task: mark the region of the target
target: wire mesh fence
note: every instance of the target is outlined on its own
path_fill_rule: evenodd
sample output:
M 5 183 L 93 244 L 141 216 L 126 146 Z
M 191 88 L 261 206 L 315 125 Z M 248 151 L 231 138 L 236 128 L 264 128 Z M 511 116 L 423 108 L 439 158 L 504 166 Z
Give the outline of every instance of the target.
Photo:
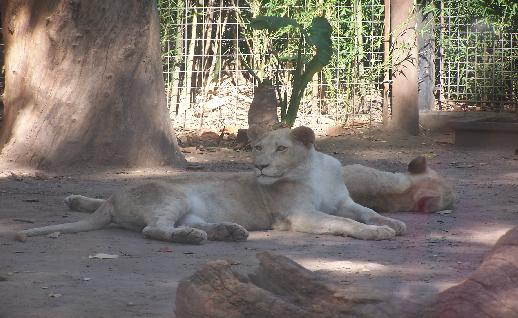
M 259 14 L 270 14 L 293 17 L 303 24 L 309 24 L 317 7 L 324 13 L 336 31 L 333 35 L 334 57 L 330 64 L 310 83 L 299 110 L 298 122 L 324 126 L 344 121 L 352 117 L 365 120 L 379 120 L 381 115 L 383 67 L 383 4 L 377 0 L 359 1 L 294 1 L 288 5 L 285 1 L 273 1 L 262 7 L 259 1 L 225 0 L 187 1 L 158 1 L 162 22 L 162 37 L 164 69 L 168 106 L 176 126 L 192 129 L 222 127 L 230 125 L 241 127 L 246 126 L 248 109 L 253 97 L 254 88 L 257 83 L 247 70 L 247 64 L 257 73 L 270 72 L 271 76 L 283 79 L 282 91 L 288 91 L 293 64 L 287 58 L 293 51 L 291 44 L 298 42 L 293 33 L 287 32 L 269 38 L 259 31 L 253 31 L 248 28 L 246 17 Z M 268 56 L 274 54 L 282 55 L 280 67 L 274 67 Z M 312 8 L 311 13 L 306 8 Z
M 438 33 L 440 53 L 436 64 L 439 68 L 438 109 L 480 110 L 489 111 L 518 111 L 518 33 L 507 30 L 498 30 L 491 25 L 459 11 L 456 6 L 457 1 L 446 0 L 441 2 Z
M 220 129 L 226 126 L 247 127 L 247 110 L 253 97 L 256 80 L 248 73 L 247 66 L 257 73 L 265 73 L 282 79 L 281 92 L 289 92 L 289 82 L 293 66 L 289 58 L 298 39 L 289 31 L 269 37 L 259 31 L 253 31 L 247 26 L 248 17 L 260 14 L 292 17 L 307 26 L 315 15 L 325 15 L 333 27 L 333 44 L 335 53 L 331 62 L 309 84 L 299 110 L 298 124 L 309 124 L 317 129 L 351 120 L 367 123 L 381 121 L 383 98 L 383 73 L 387 65 L 383 55 L 384 17 L 384 5 L 382 0 L 294 0 L 290 1 L 228 0 L 182 0 L 172 1 L 158 0 L 161 19 L 164 72 L 168 105 L 175 127 L 191 129 L 213 128 Z M 432 1 L 435 12 L 435 73 L 434 77 L 436 110 L 473 110 L 518 111 L 518 30 L 498 30 L 461 11 L 456 1 L 450 0 Z M 282 61 L 276 64 L 270 63 L 272 54 Z

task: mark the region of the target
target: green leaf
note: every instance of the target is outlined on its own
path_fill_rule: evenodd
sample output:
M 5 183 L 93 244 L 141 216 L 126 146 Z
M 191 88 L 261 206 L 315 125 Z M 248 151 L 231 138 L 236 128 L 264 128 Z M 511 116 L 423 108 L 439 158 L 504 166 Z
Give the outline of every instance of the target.
M 298 55 L 294 54 L 283 54 L 285 55 L 281 55 L 278 57 L 279 61 L 286 62 L 295 62 L 299 58 Z M 302 55 L 301 60 L 304 64 L 310 60 L 310 56 L 303 56 Z
M 292 26 L 297 28 L 302 29 L 302 26 L 295 20 L 291 18 L 286 17 L 270 16 L 258 16 L 255 18 L 251 19 L 250 23 L 250 27 L 257 30 L 261 30 L 265 29 L 271 32 L 275 32 L 282 28 Z
M 332 39 L 331 41 L 332 28 L 330 24 L 326 18 L 322 17 L 315 17 L 312 22 L 312 24 L 308 31 L 309 33 L 309 41 L 315 46 L 316 50 L 316 58 L 321 64 L 326 65 L 330 62 L 332 55 Z

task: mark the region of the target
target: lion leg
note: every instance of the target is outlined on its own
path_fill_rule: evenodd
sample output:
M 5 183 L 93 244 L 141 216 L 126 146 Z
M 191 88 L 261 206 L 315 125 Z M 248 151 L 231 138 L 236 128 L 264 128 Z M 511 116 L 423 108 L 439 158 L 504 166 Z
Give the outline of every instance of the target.
M 179 227 L 175 227 L 171 225 L 158 224 L 148 225 L 142 230 L 144 236 L 152 239 L 170 242 L 193 244 L 199 244 L 207 239 L 207 233 L 202 230 L 190 227 L 181 226 Z
M 208 223 L 199 217 L 193 214 L 189 214 L 181 220 L 180 225 L 187 226 L 202 230 L 206 232 L 208 240 L 217 241 L 245 241 L 248 237 L 249 234 L 247 230 L 239 224 L 230 222 L 212 223 Z
M 406 226 L 404 222 L 391 218 L 383 216 L 371 209 L 363 206 L 349 199 L 349 200 L 343 202 L 335 214 L 342 217 L 348 218 L 368 224 L 373 225 L 385 225 L 390 227 L 396 231 L 396 235 L 402 235 L 406 230 Z
M 318 211 L 313 211 L 309 212 L 302 212 L 291 214 L 286 220 L 289 225 L 289 229 L 295 231 L 318 234 L 329 234 L 334 235 L 349 236 L 360 239 L 367 240 L 380 240 L 391 239 L 395 236 L 395 232 L 391 227 L 384 225 L 381 226 L 364 224 L 350 219 L 331 215 Z
M 73 211 L 86 212 L 93 212 L 99 208 L 106 200 L 102 199 L 89 198 L 85 196 L 79 195 L 69 195 L 64 199 L 64 203 Z

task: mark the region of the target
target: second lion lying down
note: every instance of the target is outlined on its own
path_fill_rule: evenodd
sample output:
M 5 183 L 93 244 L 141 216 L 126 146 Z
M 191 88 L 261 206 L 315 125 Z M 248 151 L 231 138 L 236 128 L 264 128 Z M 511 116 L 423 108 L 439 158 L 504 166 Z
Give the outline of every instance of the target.
M 356 203 L 351 199 L 342 179 L 341 163 L 331 156 L 318 152 L 314 148 L 315 135 L 309 127 L 299 127 L 292 130 L 284 129 L 263 133 L 256 128 L 249 129 L 249 136 L 252 142 L 255 168 L 255 173 L 213 174 L 209 173 L 191 174 L 173 178 L 166 182 L 153 182 L 118 191 L 106 200 L 94 199 L 76 195 L 69 196 L 65 201 L 72 209 L 94 212 L 86 218 L 76 222 L 23 230 L 17 234 L 22 241 L 27 236 L 41 235 L 56 232 L 68 233 L 94 230 L 102 228 L 113 222 L 127 229 L 140 231 L 147 237 L 171 242 L 196 243 L 206 240 L 224 240 L 237 241 L 246 239 L 250 230 L 274 229 L 346 236 L 367 240 L 378 240 L 389 239 L 404 232 L 406 227 L 403 222 L 382 216 L 370 209 Z
M 436 172 L 427 165 L 426 157 L 420 156 L 411 161 L 408 166 L 408 173 L 395 173 L 382 171 L 357 164 L 344 166 L 342 170 L 343 178 L 350 195 L 355 202 L 373 209 L 378 212 L 402 212 L 407 211 L 429 213 L 453 208 L 455 197 L 452 187 Z

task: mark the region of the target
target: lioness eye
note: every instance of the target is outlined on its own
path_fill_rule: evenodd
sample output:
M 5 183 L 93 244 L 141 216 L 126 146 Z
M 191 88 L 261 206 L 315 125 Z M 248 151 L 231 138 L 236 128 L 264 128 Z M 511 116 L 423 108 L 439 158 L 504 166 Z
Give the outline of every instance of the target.
M 254 148 L 255 150 L 260 151 L 264 148 L 260 145 L 256 145 Z
M 280 151 L 284 151 L 288 148 L 285 146 L 281 146 L 283 145 L 277 147 L 277 151 L 282 152 Z

